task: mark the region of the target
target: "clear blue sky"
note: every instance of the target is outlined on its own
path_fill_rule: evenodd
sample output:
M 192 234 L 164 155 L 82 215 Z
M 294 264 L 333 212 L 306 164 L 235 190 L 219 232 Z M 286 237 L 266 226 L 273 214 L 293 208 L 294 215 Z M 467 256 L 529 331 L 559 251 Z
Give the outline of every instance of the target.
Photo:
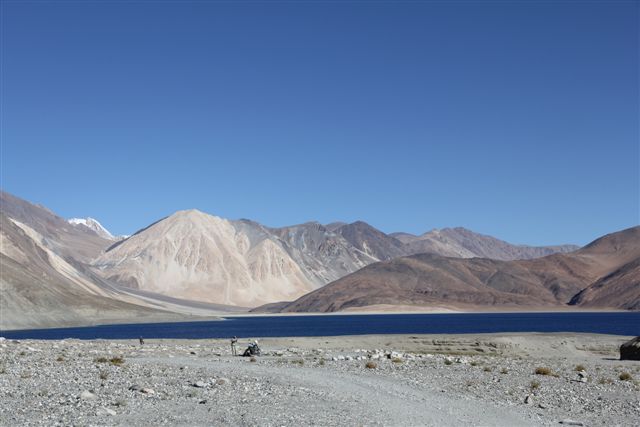
M 2 1 L 2 189 L 46 206 L 62 216 L 94 216 L 114 233 L 130 233 L 176 210 L 194 208 L 229 218 L 250 218 L 274 227 L 314 220 L 323 222 L 364 220 L 386 232 L 401 231 L 420 233 L 435 227 L 462 226 L 521 244 L 585 243 L 598 236 L 640 223 L 640 186 L 638 49 L 639 9 L 638 1 L 356 2 L 10 1 Z

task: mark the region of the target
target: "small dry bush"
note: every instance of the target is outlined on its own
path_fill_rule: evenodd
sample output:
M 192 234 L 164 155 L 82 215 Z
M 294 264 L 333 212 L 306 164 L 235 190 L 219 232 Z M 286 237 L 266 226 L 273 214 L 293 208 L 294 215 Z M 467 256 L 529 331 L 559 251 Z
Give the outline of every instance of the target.
M 454 363 L 449 359 L 445 359 L 444 362 L 445 365 L 451 365 Z
M 104 357 L 100 357 L 93 360 L 97 363 L 107 363 L 108 361 L 108 359 Z
M 393 358 L 392 361 L 393 363 L 397 363 L 398 364 L 403 363 L 403 360 L 400 358 Z
M 577 372 L 581 372 L 586 371 L 586 369 L 584 365 L 580 364 L 576 365 L 576 366 L 574 370 Z
M 502 373 L 500 374 L 506 374 L 508 373 L 508 369 L 506 368 L 502 368 L 500 372 Z
M 535 380 L 530 383 L 530 388 L 531 390 L 535 390 L 539 388 L 540 386 L 540 382 Z
M 483 369 L 484 372 L 491 372 L 492 370 L 492 368 L 488 366 L 485 366 Z
M 123 358 L 119 356 L 118 357 L 114 357 L 109 360 L 110 364 L 114 365 L 115 366 L 122 366 L 120 365 L 124 364 L 124 358 Z
M 365 367 L 369 369 L 373 369 L 377 368 L 377 363 L 372 361 L 370 361 L 365 364 Z
M 632 377 L 630 373 L 626 372 L 623 372 L 619 374 L 619 379 L 623 381 L 628 381 L 632 379 Z
M 303 366 L 304 364 L 304 360 L 302 359 L 298 359 L 294 360 L 290 363 L 297 364 L 300 366 Z
M 613 381 L 611 379 L 605 378 L 600 378 L 598 382 L 601 385 L 612 384 Z
M 63 356 L 58 356 L 58 359 L 57 357 L 56 361 L 61 362 L 63 362 L 65 360 Z
M 108 376 L 107 372 L 103 371 L 101 373 L 100 371 L 99 378 L 102 380 L 106 380 Z
M 318 363 L 320 366 L 324 366 L 325 365 L 325 361 L 324 359 L 320 359 Z
M 551 370 L 551 369 L 544 367 L 537 367 L 535 370 L 535 374 L 540 375 L 550 376 L 554 374 L 553 373 Z
M 470 365 L 475 367 L 476 365 L 477 367 L 478 363 L 477 361 L 474 361 L 470 362 Z
M 251 357 L 250 360 L 250 362 L 257 362 L 257 359 L 255 357 Z

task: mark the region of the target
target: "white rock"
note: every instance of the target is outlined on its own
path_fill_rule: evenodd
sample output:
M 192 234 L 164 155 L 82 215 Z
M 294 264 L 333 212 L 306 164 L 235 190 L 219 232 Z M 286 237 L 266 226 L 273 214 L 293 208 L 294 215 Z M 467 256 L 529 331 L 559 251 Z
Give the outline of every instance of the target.
M 96 413 L 97 416 L 112 416 L 116 415 L 116 411 L 113 410 L 109 408 L 106 408 L 102 407 L 97 410 Z
M 80 399 L 85 400 L 96 400 L 97 398 L 97 396 L 89 391 L 85 390 L 80 395 Z

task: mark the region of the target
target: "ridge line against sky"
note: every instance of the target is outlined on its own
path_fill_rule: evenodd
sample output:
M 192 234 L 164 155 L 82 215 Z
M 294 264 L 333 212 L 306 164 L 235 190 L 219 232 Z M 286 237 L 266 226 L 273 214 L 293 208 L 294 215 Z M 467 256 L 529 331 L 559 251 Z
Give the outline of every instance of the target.
M 194 208 L 226 218 L 248 218 L 272 227 L 308 222 L 364 221 L 385 232 L 406 231 L 417 235 L 434 228 L 460 226 L 514 243 L 541 245 L 569 243 L 584 244 L 599 236 L 640 224 L 639 2 L 342 2 L 284 3 L 4 1 L 0 7 L 2 33 L 1 188 L 19 197 L 41 204 L 65 218 L 93 216 L 114 234 L 128 234 L 180 209 Z

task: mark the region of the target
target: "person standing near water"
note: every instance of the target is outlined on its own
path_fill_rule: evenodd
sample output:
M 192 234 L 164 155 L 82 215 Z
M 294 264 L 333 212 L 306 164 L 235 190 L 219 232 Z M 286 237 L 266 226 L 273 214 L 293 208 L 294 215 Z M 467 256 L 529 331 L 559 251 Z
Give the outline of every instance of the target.
M 232 355 L 235 356 L 237 355 L 236 345 L 238 340 L 236 335 L 231 340 L 231 345 Z
M 140 345 L 143 345 L 144 343 L 144 341 L 142 337 L 139 337 L 139 341 Z

